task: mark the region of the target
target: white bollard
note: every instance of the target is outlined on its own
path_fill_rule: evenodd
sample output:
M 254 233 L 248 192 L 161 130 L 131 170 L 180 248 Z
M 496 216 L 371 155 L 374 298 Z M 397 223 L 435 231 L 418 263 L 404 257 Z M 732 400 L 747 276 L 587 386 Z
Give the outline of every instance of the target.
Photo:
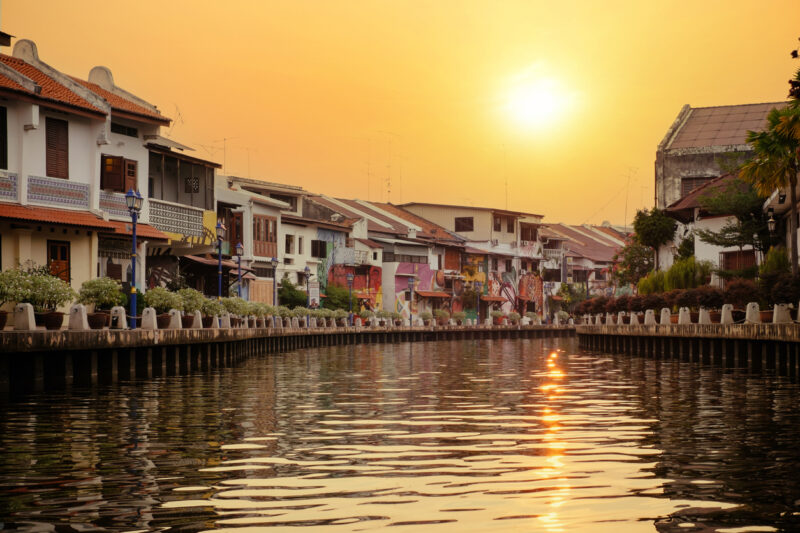
M 573 326 L 574 324 L 574 320 L 571 316 L 568 321 L 568 325 Z
M 155 309 L 151 307 L 143 308 L 141 319 L 141 329 L 150 330 L 156 330 L 158 329 Z
M 223 314 L 219 316 L 219 327 L 225 329 L 230 329 L 231 325 L 230 314 L 226 312 L 223 313 Z
M 521 318 L 521 324 L 522 326 L 526 326 L 530 325 L 531 319 L 528 317 L 526 316 Z
M 75 304 L 71 306 L 69 315 L 68 328 L 70 330 L 84 331 L 89 330 L 88 320 L 85 306 L 82 304 Z
M 758 303 L 754 302 L 749 302 L 746 307 L 746 312 L 745 323 L 760 323 L 760 312 Z
M 220 327 L 220 321 L 218 316 L 214 315 L 212 319 L 212 321 L 211 325 L 209 329 L 219 329 Z
M 711 324 L 710 314 L 708 310 L 704 308 L 700 308 L 699 312 L 698 323 L 699 324 Z
M 626 317 L 626 313 L 623 311 L 619 311 L 616 318 L 616 323 L 617 325 L 621 325 L 625 323 L 624 320 L 625 315 Z
M 169 312 L 170 320 L 169 324 L 166 329 L 183 329 L 182 323 L 182 319 L 181 312 L 175 309 L 171 309 Z
M 362 327 L 362 321 L 360 317 L 356 317 L 354 323 L 355 327 Z
M 773 309 L 773 316 L 772 323 L 788 323 L 792 322 L 789 306 L 788 304 L 776 304 Z
M 203 328 L 202 321 L 202 313 L 198 310 L 196 310 L 193 314 L 193 320 L 192 325 L 189 329 L 201 329 Z
M 671 312 L 669 308 L 663 308 L 661 309 L 660 320 L 660 324 L 663 325 L 667 325 L 671 324 Z
M 602 325 L 603 323 L 601 314 L 597 314 L 595 317 L 595 325 Z
M 612 325 L 614 324 L 614 320 L 612 314 L 607 312 L 605 316 L 605 324 L 608 325 Z
M 687 307 L 682 307 L 679 309 L 678 324 L 683 325 L 692 324 L 691 319 L 690 309 Z
M 291 320 L 290 325 L 291 323 L 291 328 L 296 329 L 298 329 L 300 325 L 300 323 L 297 317 L 292 317 Z
M 629 325 L 639 325 L 639 320 L 638 315 L 635 311 L 630 313 Z
M 561 325 L 560 322 L 560 320 L 558 315 L 557 313 L 554 317 L 553 325 L 557 327 Z
M 540 326 L 542 325 L 541 317 L 538 314 L 533 317 L 532 322 L 533 325 Z
M 644 325 L 656 325 L 655 312 L 653 309 L 649 309 L 645 311 L 644 321 Z
M 30 331 L 36 329 L 33 307 L 30 303 L 20 303 L 15 306 L 14 313 L 14 329 L 20 331 Z
M 720 324 L 733 324 L 734 322 L 732 313 L 733 309 L 733 304 L 723 304 L 721 311 L 721 315 Z
M 487 317 L 484 321 L 484 327 L 491 327 L 492 325 L 492 319 L 488 318 Z
M 114 306 L 111 310 L 111 329 L 128 329 L 127 317 L 125 308 L 121 306 Z

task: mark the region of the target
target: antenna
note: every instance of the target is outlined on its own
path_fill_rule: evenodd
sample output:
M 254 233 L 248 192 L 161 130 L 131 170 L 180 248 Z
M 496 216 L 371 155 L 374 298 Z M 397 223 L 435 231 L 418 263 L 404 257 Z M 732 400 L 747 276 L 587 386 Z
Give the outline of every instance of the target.
M 503 170 L 505 186 L 505 209 L 508 210 L 508 185 L 507 162 L 507 153 L 506 144 L 503 144 Z

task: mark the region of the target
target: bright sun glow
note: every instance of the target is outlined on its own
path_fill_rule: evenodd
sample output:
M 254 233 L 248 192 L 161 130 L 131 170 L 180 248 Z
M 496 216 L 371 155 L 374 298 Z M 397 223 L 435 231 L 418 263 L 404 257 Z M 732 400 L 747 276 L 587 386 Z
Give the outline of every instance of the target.
M 507 111 L 513 119 L 524 126 L 537 128 L 549 125 L 555 120 L 562 116 L 567 106 L 567 97 L 563 88 L 559 82 L 550 78 L 539 78 L 533 79 L 527 78 L 519 80 L 509 92 L 507 99 Z

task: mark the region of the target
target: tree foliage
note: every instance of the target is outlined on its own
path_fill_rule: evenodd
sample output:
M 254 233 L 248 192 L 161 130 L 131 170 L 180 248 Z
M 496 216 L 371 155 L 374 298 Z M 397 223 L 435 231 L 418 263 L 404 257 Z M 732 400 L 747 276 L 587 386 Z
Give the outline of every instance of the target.
M 652 270 L 654 265 L 653 258 L 653 252 L 651 248 L 643 244 L 634 236 L 627 241 L 625 246 L 615 254 L 613 259 L 616 264 L 613 270 L 612 275 L 615 281 L 620 285 L 626 285 L 630 284 L 635 285 Z
M 326 296 L 323 300 L 322 305 L 324 308 L 350 310 L 350 292 L 347 288 L 340 285 L 328 284 L 325 292 Z
M 305 306 L 307 303 L 307 297 L 306 293 L 297 289 L 295 285 L 291 283 L 288 278 L 282 278 L 278 292 L 279 305 L 291 308 L 299 306 Z
M 650 210 L 638 210 L 635 216 L 633 224 L 638 240 L 644 245 L 656 250 L 661 246 L 670 241 L 673 237 L 677 224 L 675 220 L 669 217 L 661 210 L 654 207 Z

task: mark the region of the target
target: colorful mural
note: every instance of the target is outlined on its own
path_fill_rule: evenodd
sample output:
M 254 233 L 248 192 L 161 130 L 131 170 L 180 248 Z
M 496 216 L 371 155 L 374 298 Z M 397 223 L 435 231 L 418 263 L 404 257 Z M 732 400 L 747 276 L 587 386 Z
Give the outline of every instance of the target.
M 346 248 L 346 235 L 342 232 L 334 231 L 321 228 L 317 228 L 317 240 L 326 242 L 326 250 L 324 258 L 320 258 L 320 262 L 317 266 L 317 278 L 320 282 L 320 289 L 323 294 L 325 292 L 333 265 L 337 263 L 346 263 L 347 255 L 348 250 L 352 253 L 352 249 Z M 346 287 L 346 279 L 344 284 Z
M 353 274 L 353 294 L 361 299 L 369 301 L 369 306 L 373 309 L 382 309 L 382 271 L 380 267 L 372 266 L 355 267 L 351 265 L 338 264 L 334 264 L 328 272 L 327 284 L 333 284 L 347 287 L 347 273 Z

